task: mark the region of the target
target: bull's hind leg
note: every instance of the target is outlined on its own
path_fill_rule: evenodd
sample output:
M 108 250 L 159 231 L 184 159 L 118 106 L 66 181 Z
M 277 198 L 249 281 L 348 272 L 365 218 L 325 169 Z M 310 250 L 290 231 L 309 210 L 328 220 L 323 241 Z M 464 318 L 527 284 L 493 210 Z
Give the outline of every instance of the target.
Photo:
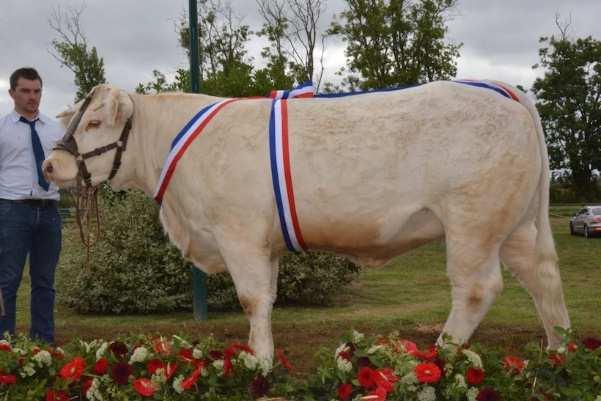
M 452 287 L 452 308 L 438 343 L 442 343 L 444 334 L 450 335 L 452 342 L 463 343 L 468 340 L 485 315 L 498 293 L 502 290 L 503 284 L 500 269 L 499 252 L 500 242 L 491 237 L 486 238 L 476 232 L 476 236 L 464 225 L 456 229 L 446 230 L 447 262 L 447 271 Z
M 539 316 L 542 321 L 547 337 L 549 347 L 554 348 L 560 345 L 561 337 L 555 332 L 554 327 L 558 326 L 566 328 L 571 326 L 564 300 L 560 275 L 555 263 L 548 261 L 540 263 L 536 249 L 536 239 L 537 231 L 533 223 L 530 222 L 519 227 L 503 244 L 501 251 L 501 258 L 503 262 L 518 280 L 527 290 L 533 299 Z

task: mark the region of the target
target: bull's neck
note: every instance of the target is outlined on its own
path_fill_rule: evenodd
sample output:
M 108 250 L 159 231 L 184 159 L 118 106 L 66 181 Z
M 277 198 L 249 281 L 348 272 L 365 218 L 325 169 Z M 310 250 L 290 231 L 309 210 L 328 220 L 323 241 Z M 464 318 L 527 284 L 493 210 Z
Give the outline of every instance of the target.
M 150 196 L 154 194 L 166 159 L 170 150 L 172 141 L 179 132 L 200 109 L 219 99 L 211 96 L 175 93 L 160 95 L 132 95 L 135 105 L 133 138 L 135 143 L 134 148 L 136 154 L 134 178 L 128 186 L 132 186 L 141 189 Z

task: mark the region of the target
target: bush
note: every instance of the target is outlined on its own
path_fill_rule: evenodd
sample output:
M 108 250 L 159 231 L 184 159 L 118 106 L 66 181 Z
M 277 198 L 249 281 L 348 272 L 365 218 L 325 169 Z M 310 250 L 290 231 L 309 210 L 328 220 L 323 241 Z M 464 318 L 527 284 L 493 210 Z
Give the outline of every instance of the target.
M 86 264 L 85 250 L 80 246 L 63 255 L 59 281 L 63 297 L 67 305 L 82 313 L 141 313 L 189 310 L 192 304 L 191 266 L 184 261 L 180 253 L 168 240 L 158 220 L 158 209 L 154 202 L 138 191 L 116 192 L 103 189 L 101 197 L 103 236 L 92 250 L 89 269 L 81 266 Z M 278 304 L 324 304 L 332 301 L 335 295 L 358 276 L 359 267 L 343 258 L 325 253 L 287 254 L 280 263 Z M 215 309 L 228 309 L 239 308 L 234 286 L 228 273 L 207 276 L 208 307 Z

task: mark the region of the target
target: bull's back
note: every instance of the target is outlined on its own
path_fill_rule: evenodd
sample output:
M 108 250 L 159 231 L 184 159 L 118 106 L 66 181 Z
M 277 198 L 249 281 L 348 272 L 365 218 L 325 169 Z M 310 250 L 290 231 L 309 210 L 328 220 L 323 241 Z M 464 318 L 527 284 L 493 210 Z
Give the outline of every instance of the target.
M 536 133 L 528 112 L 520 105 L 489 91 L 447 82 L 441 82 L 399 91 L 360 95 L 337 99 L 298 100 L 289 102 L 289 127 L 292 176 L 299 222 L 308 246 L 341 251 L 363 249 L 365 254 L 381 254 L 383 258 L 441 236 L 443 232 L 443 207 L 446 197 L 459 191 L 475 192 L 469 196 L 488 196 L 487 187 L 501 192 L 518 177 L 524 176 L 529 185 L 538 176 L 540 167 Z

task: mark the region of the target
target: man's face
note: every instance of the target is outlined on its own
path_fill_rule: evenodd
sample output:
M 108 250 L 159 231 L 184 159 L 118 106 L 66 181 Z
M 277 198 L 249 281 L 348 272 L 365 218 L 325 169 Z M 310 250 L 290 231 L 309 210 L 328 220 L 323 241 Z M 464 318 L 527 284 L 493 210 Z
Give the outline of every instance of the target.
M 22 114 L 37 114 L 38 111 L 42 93 L 42 86 L 40 80 L 31 80 L 23 78 L 19 78 L 15 89 L 10 89 L 9 93 L 14 102 L 16 111 Z

